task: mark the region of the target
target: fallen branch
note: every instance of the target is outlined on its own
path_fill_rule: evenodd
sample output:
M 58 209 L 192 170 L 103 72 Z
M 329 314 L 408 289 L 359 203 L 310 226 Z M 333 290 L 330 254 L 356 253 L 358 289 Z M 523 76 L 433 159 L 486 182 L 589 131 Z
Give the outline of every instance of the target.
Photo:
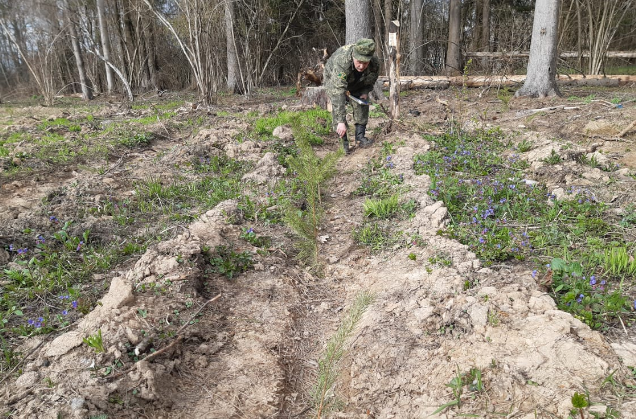
M 176 332 L 176 336 L 175 340 L 168 345 L 161 349 L 147 356 L 142 360 L 149 362 L 155 358 L 171 349 L 181 342 L 186 337 L 181 334 L 191 323 L 208 304 L 213 302 L 217 300 L 222 296 L 219 293 L 218 295 L 209 300 L 201 306 L 199 310 Z M 104 378 L 110 380 L 118 378 L 127 374 L 134 369 L 137 364 L 136 362 L 129 367 L 125 370 L 111 376 L 106 377 Z
M 546 112 L 560 110 L 578 110 L 581 108 L 577 106 L 554 106 L 550 107 L 541 108 L 519 111 L 516 113 L 516 117 L 526 117 L 538 113 L 542 112 Z
M 636 124 L 636 120 L 635 120 L 629 124 L 625 129 L 618 134 L 618 137 L 622 137 L 628 133 L 629 131 L 633 129 Z
M 18 367 L 31 355 L 44 344 L 47 340 L 48 339 L 44 339 L 38 344 L 26 355 L 5 375 L 5 377 L 0 380 L 0 384 L 1 384 L 9 378 Z

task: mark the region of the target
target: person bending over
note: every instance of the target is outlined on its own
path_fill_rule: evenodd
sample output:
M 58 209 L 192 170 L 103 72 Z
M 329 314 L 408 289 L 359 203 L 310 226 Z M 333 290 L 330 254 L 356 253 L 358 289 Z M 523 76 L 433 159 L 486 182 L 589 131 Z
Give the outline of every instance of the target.
M 345 106 L 348 99 L 347 95 L 354 96 L 349 101 L 353 107 L 353 117 L 355 125 L 355 143 L 363 148 L 371 145 L 373 141 L 365 137 L 366 130 L 369 114 L 369 105 L 358 102 L 366 103 L 369 94 L 373 89 L 379 74 L 380 64 L 378 59 L 374 54 L 376 45 L 372 39 L 363 38 L 352 44 L 342 46 L 333 53 L 325 65 L 325 87 L 332 105 L 332 114 L 333 128 L 341 139 L 346 154 L 350 153 L 347 131 L 346 110 Z

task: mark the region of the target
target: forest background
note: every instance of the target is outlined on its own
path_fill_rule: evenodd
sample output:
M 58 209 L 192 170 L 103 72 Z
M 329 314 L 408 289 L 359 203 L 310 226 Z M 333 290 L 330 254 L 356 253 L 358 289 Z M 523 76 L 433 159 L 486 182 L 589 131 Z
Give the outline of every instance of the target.
M 249 0 L 227 1 L 176 0 L 1 0 L 0 5 L 0 101 L 39 95 L 45 104 L 52 104 L 56 96 L 79 93 L 87 100 L 99 94 L 111 93 L 132 99 L 141 93 L 196 89 L 204 102 L 213 103 L 221 92 L 250 93 L 261 87 L 294 85 L 300 68 L 316 65 L 316 49 L 325 48 L 331 51 L 362 36 L 373 36 L 379 46 L 377 53 L 383 61 L 387 57 L 389 22 L 400 22 L 400 75 L 430 75 L 463 73 L 508 75 L 525 73 L 532 35 L 534 2 L 530 0 L 335 0 Z M 632 0 L 549 0 L 548 4 L 559 7 L 558 60 L 559 73 L 582 74 L 631 74 L 636 40 L 635 29 L 636 3 Z

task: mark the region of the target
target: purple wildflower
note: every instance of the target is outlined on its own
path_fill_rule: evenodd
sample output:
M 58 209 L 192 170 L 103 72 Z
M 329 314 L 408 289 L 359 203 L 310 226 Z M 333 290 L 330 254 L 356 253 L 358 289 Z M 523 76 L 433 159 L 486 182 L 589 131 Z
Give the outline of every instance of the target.
M 72 301 L 72 303 L 71 304 L 73 309 L 77 309 L 78 305 L 77 301 Z

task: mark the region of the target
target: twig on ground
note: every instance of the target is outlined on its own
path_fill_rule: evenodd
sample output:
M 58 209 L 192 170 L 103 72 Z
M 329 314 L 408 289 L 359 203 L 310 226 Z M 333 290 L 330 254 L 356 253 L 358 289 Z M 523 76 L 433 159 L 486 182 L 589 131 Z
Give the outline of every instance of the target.
M 635 120 L 629 124 L 625 129 L 618 134 L 618 137 L 622 137 L 628 133 L 636 124 L 636 120 Z
M 121 164 L 123 160 L 128 154 L 129 153 L 124 153 L 115 164 L 105 171 L 101 176 L 103 176 L 107 174 L 109 172 L 114 169 Z
M 38 344 L 26 355 L 0 380 L 0 384 L 2 384 L 6 379 L 10 377 L 17 368 L 31 355 L 44 344 L 47 340 L 48 339 L 44 339 Z
M 191 323 L 208 304 L 213 302 L 219 299 L 222 294 L 218 294 L 218 295 L 209 300 L 201 306 L 199 310 L 185 322 L 182 326 L 176 333 L 176 339 L 172 342 L 163 348 L 149 355 L 142 360 L 149 362 L 161 354 L 166 352 L 181 342 L 186 337 L 181 334 Z M 127 374 L 134 369 L 138 362 L 136 362 L 126 369 L 118 373 L 110 376 L 104 378 L 110 380 L 118 378 Z
M 621 317 L 619 315 L 618 317 L 619 319 L 624 331 L 627 336 L 629 336 L 629 334 L 624 324 L 624 322 L 623 322 Z

